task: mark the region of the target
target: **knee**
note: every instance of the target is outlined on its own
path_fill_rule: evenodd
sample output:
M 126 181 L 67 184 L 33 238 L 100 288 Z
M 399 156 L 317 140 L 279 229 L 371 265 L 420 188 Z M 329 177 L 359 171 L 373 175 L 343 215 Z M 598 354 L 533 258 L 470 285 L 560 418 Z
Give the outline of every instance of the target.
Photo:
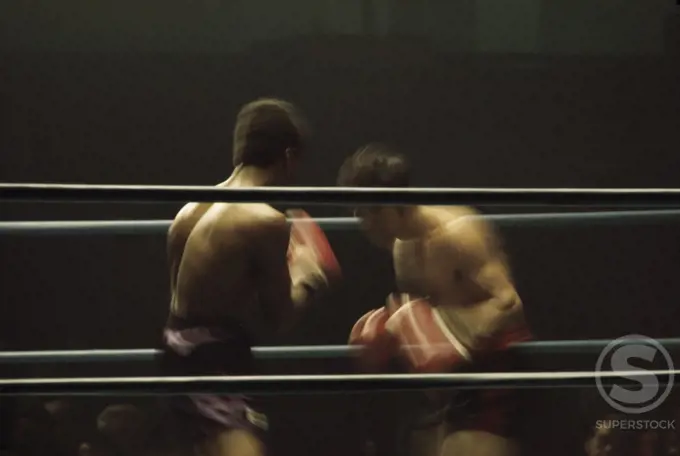
M 234 430 L 221 433 L 217 436 L 213 448 L 217 451 L 211 452 L 210 456 L 265 456 L 265 449 L 263 444 L 258 437 L 248 431 L 242 430 Z
M 444 440 L 440 452 L 440 456 L 518 456 L 519 452 L 518 445 L 513 440 L 483 431 L 459 431 L 448 435 Z

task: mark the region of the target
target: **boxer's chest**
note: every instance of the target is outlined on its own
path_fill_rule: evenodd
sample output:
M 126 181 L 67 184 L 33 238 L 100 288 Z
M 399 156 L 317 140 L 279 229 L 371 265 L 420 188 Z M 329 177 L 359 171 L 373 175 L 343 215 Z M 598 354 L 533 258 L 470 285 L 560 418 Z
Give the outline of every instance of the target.
M 395 275 L 399 291 L 415 293 L 423 295 L 429 295 L 435 279 L 436 265 L 436 258 L 427 242 L 419 240 L 397 241 L 394 246 L 393 253 Z
M 400 291 L 405 292 L 416 292 L 423 288 L 424 284 L 424 275 L 422 269 L 425 262 L 423 256 L 424 250 L 422 244 L 414 241 L 403 241 L 397 240 L 394 245 L 393 250 L 393 263 L 397 285 Z
M 442 252 L 437 252 L 436 244 L 426 241 L 397 241 L 394 246 L 393 251 L 394 267 L 397 284 L 400 291 L 413 293 L 434 298 L 438 296 L 447 298 L 447 301 L 456 302 L 462 300 L 466 290 L 465 281 L 461 279 L 457 266 L 456 258 L 450 254 L 444 259 Z

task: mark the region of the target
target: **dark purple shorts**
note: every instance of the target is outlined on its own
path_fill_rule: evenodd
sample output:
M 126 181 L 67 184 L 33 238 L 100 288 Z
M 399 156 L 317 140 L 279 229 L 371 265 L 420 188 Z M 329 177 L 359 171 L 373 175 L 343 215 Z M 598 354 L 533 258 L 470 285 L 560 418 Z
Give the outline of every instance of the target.
M 255 372 L 250 340 L 245 331 L 236 323 L 229 321 L 202 321 L 183 319 L 171 315 L 164 331 L 163 343 L 162 370 L 167 375 L 174 376 L 251 375 Z M 256 409 L 252 398 L 242 395 L 193 394 L 186 396 L 172 396 L 168 398 L 167 404 L 182 428 L 187 430 L 197 439 L 209 434 L 234 429 L 243 429 L 262 437 L 268 426 L 267 417 Z

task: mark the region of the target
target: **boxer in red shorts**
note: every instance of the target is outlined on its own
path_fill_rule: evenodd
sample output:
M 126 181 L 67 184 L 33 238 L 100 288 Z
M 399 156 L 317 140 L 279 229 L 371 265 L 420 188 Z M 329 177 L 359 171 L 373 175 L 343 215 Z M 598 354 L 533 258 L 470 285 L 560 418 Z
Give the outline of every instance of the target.
M 255 371 L 251 347 L 256 336 L 279 331 L 291 325 L 296 315 L 339 276 L 339 267 L 323 233 L 302 211 L 294 211 L 292 229 L 285 215 L 267 204 L 189 203 L 179 211 L 168 233 L 168 249 L 172 297 L 169 316 L 164 333 L 163 369 L 169 375 L 251 375 Z M 282 100 L 263 99 L 246 104 L 239 113 L 234 133 L 233 163 L 236 169 L 228 180 L 217 187 L 236 188 L 287 184 L 305 146 L 305 122 L 294 106 Z M 168 404 L 180 423 L 179 429 L 189 432 L 196 455 L 215 456 L 259 456 L 264 454 L 264 437 L 268 421 L 251 398 L 236 394 L 224 395 L 197 394 L 171 397 Z
M 402 360 L 408 370 L 415 373 L 451 372 L 466 369 L 504 371 L 510 360 L 504 349 L 510 344 L 529 338 L 521 301 L 513 283 L 506 256 L 494 229 L 470 207 L 375 206 L 356 208 L 355 213 L 368 237 L 376 244 L 391 249 L 399 292 L 388 297 L 386 305 L 365 314 L 352 329 L 350 343 L 364 345 L 362 360 L 365 366 L 377 370 L 395 356 Z M 444 420 L 431 427 L 425 438 L 431 448 L 419 447 L 417 455 L 438 454 L 442 456 L 511 456 L 518 452 L 511 430 L 516 402 L 508 390 L 481 390 L 468 395 L 463 408 L 452 405 L 452 401 L 439 398 L 441 407 L 449 411 L 439 415 Z M 351 187 L 404 187 L 409 185 L 409 167 L 404 157 L 379 144 L 371 144 L 362 148 L 346 160 L 339 172 L 338 185 Z

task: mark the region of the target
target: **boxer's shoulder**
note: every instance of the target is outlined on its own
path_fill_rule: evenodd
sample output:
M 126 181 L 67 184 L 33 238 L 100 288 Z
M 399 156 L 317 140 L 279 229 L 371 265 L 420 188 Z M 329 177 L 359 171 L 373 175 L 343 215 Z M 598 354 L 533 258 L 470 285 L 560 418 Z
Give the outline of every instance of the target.
M 213 203 L 188 203 L 181 208 L 176 215 L 173 221 L 172 227 L 182 227 L 188 225 L 195 225 L 205 213 L 209 210 Z
M 177 213 L 168 231 L 168 240 L 171 244 L 175 244 L 183 249 L 184 244 L 187 240 L 194 229 L 211 206 L 211 203 L 188 203 Z
M 244 233 L 251 238 L 260 241 L 264 241 L 268 239 L 279 240 L 288 244 L 290 228 L 285 215 L 268 205 L 264 204 L 248 205 L 240 215 L 240 225 L 245 228 Z
M 454 233 L 463 231 L 476 230 L 482 229 L 485 224 L 485 220 L 480 212 L 471 207 L 463 206 L 455 206 L 457 207 L 448 208 L 442 218 L 442 230 L 447 233 Z
M 432 220 L 435 223 L 445 227 L 448 224 L 457 220 L 469 217 L 477 217 L 481 215 L 479 211 L 473 207 L 469 206 L 422 206 L 422 210 L 428 218 Z
M 288 225 L 286 215 L 283 213 L 266 204 L 252 204 L 246 208 L 243 215 L 247 222 L 255 227 L 259 227 L 265 230 L 285 228 L 287 231 Z
M 494 236 L 494 232 L 482 215 L 473 208 L 461 206 L 443 209 L 438 218 L 439 227 L 431 233 L 428 239 L 431 245 L 437 246 L 446 245 L 454 245 L 464 243 L 469 243 L 475 241 L 484 241 Z
M 287 244 L 289 230 L 286 220 L 285 215 L 266 204 L 232 204 L 216 203 L 200 214 L 196 213 L 192 216 L 184 214 L 182 218 L 177 218 L 170 229 L 170 236 L 174 232 L 186 232 L 188 238 L 189 231 L 194 239 L 210 240 L 213 248 L 222 245 L 230 248 L 239 243 L 252 242 L 262 243 L 267 239 L 284 239 Z
M 214 228 L 234 229 L 232 228 L 262 229 L 266 230 L 272 228 L 279 227 L 286 224 L 286 218 L 284 214 L 270 206 L 263 203 L 250 203 L 246 204 L 215 204 L 203 218 L 202 223 L 214 225 Z
M 430 244 L 449 240 L 462 235 L 468 235 L 483 230 L 484 224 L 484 219 L 476 209 L 466 206 L 458 206 L 432 207 L 428 206 L 421 209 L 432 229 L 429 232 L 422 240 Z
M 243 220 L 256 225 L 261 224 L 267 226 L 273 224 L 277 224 L 286 223 L 286 215 L 269 205 L 264 203 L 252 203 L 250 204 L 239 205 L 239 211 Z

